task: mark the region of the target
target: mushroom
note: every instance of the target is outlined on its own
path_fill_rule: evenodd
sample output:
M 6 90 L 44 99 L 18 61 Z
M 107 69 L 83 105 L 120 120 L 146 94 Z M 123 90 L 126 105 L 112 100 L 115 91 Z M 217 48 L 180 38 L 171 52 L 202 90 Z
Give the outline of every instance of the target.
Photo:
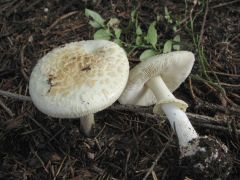
M 172 93 L 173 91 L 177 89 L 190 73 L 195 60 L 193 53 L 186 51 L 177 51 L 165 54 L 154 56 L 138 64 L 130 71 L 128 83 L 118 101 L 122 104 L 126 104 L 144 106 L 149 106 L 155 104 L 153 111 L 156 114 L 161 115 L 164 111 L 169 121 L 171 126 L 176 132 L 179 141 L 180 157 L 181 162 L 186 163 L 193 162 L 187 167 L 192 167 L 195 175 L 198 174 L 204 174 L 207 176 L 211 176 L 220 175 L 212 172 L 212 168 L 217 165 L 222 173 L 229 174 L 231 165 L 227 147 L 216 139 L 205 136 L 199 136 L 189 120 L 185 112 L 188 105 L 183 101 L 176 98 Z
M 42 112 L 50 116 L 57 118 L 80 118 L 81 127 L 85 134 L 88 136 L 94 123 L 94 113 L 102 110 L 113 104 L 118 99 L 127 83 L 129 72 L 129 63 L 125 51 L 119 46 L 116 43 L 104 40 L 88 40 L 86 41 L 72 42 L 56 48 L 48 53 L 40 59 L 32 71 L 29 84 L 29 92 L 35 106 Z

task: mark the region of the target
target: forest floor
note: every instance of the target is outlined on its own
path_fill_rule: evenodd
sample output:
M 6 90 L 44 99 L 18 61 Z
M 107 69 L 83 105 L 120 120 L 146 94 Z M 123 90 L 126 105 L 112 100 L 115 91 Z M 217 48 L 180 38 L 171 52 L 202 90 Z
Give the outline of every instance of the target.
M 192 123 L 200 135 L 209 135 L 214 136 L 224 142 L 229 149 L 233 159 L 233 167 L 228 179 L 239 179 L 240 173 L 240 80 L 240 0 L 226 1 L 222 0 L 194 1 L 181 1 L 169 0 L 165 1 L 149 0 L 130 1 L 104 0 L 89 1 L 85 0 L 74 0 L 70 1 L 56 0 L 49 1 L 45 0 L 0 0 L 0 91 L 29 96 L 28 89 L 29 77 L 34 66 L 39 59 L 53 48 L 69 42 L 92 39 L 96 29 L 89 25 L 89 20 L 84 13 L 86 7 L 97 12 L 107 21 L 111 18 L 118 18 L 120 22 L 119 26 L 122 30 L 122 40 L 128 44 L 133 44 L 136 33 L 129 26 L 131 19 L 131 13 L 135 10 L 138 15 L 138 21 L 141 26 L 143 34 L 147 32 L 149 24 L 158 18 L 157 28 L 159 49 L 163 48 L 163 43 L 177 35 L 181 37 L 180 44 L 182 50 L 192 51 L 195 55 L 196 61 L 190 76 L 173 94 L 177 97 L 185 101 L 189 104 L 187 112 Z M 0 178 L 5 180 L 14 179 L 70 179 L 74 180 L 89 179 L 143 179 L 158 156 L 159 160 L 150 173 L 147 179 L 187 179 L 192 175 L 179 164 L 179 152 L 177 139 L 166 119 L 152 115 L 152 107 L 142 108 L 127 106 L 121 106 L 117 102 L 107 109 L 95 114 L 96 124 L 94 136 L 86 138 L 79 129 L 79 121 L 72 119 L 54 119 L 42 113 L 29 101 L 23 101 L 12 97 L 0 95 Z M 131 68 L 139 63 L 139 56 L 146 48 L 142 47 L 132 48 L 126 47 Z

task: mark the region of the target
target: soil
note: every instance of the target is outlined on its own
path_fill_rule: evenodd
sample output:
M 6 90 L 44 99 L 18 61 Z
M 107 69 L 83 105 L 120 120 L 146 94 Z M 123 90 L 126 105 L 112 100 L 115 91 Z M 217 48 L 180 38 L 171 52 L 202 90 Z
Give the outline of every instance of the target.
M 225 145 L 214 137 L 206 136 L 202 136 L 199 138 L 195 139 L 190 142 L 191 146 L 197 147 L 195 150 L 195 152 L 181 158 L 181 165 L 189 172 L 188 176 L 193 178 L 194 179 L 216 179 L 220 176 L 223 180 L 224 179 L 228 176 L 231 171 L 232 167 L 232 160 L 231 155 Z M 184 154 L 184 152 L 181 153 Z
M 56 0 L 49 1 L 43 0 L 0 0 L 0 90 L 29 96 L 28 89 L 29 78 L 33 67 L 39 59 L 53 48 L 68 42 L 92 39 L 95 31 L 88 23 L 88 19 L 83 15 L 86 7 L 99 13 L 107 20 L 111 17 L 117 17 L 121 21 L 120 28 L 126 28 L 131 18 L 131 10 L 136 9 L 139 15 L 139 20 L 142 25 L 142 29 L 146 31 L 149 24 L 159 15 L 161 20 L 157 28 L 159 41 L 164 42 L 179 33 L 181 37 L 181 49 L 193 51 L 196 56 L 196 62 L 191 75 L 173 94 L 189 104 L 190 119 L 199 134 L 212 136 L 222 141 L 230 150 L 233 161 L 233 167 L 227 179 L 238 179 L 240 175 L 240 123 L 239 119 L 240 91 L 240 35 L 240 1 L 226 1 L 220 0 L 198 1 L 194 4 L 189 1 L 181 2 L 174 0 L 163 1 L 151 0 L 130 1 L 102 0 L 91 1 L 83 0 L 74 0 L 70 1 Z M 37 110 L 30 101 L 20 101 L 10 97 L 0 96 L 0 178 L 5 180 L 12 179 L 70 179 L 75 180 L 86 179 L 143 179 L 155 160 L 153 169 L 146 179 L 188 179 L 189 171 L 180 165 L 178 144 L 176 136 L 165 118 L 152 115 L 152 107 L 147 109 L 122 107 L 116 102 L 112 107 L 95 114 L 96 124 L 92 137 L 86 137 L 81 133 L 78 119 L 57 119 L 46 116 Z M 173 32 L 173 25 L 168 23 L 164 17 L 164 9 L 165 5 L 174 19 L 179 19 L 180 27 L 177 32 Z M 144 49 L 138 48 L 128 54 L 131 67 L 139 63 L 138 56 Z M 193 18 L 194 38 L 199 37 L 199 48 L 194 45 L 190 25 Z M 134 32 L 127 33 L 123 38 L 127 42 L 132 42 Z M 205 69 L 203 69 L 201 49 L 206 56 Z M 219 172 L 217 166 L 215 172 Z

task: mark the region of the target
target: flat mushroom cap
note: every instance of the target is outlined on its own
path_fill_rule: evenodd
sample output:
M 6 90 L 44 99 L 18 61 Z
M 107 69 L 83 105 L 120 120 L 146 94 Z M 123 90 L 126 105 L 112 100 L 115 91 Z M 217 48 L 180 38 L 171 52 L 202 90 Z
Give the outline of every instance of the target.
M 129 72 L 129 63 L 125 51 L 115 43 L 104 40 L 90 40 L 86 41 L 82 41 L 69 43 L 54 49 L 48 53 L 38 61 L 31 74 L 29 85 L 29 89 L 30 95 L 35 106 L 44 113 L 53 117 L 62 118 L 76 118 L 100 111 L 111 105 L 119 98 L 127 83 Z
M 172 92 L 177 89 L 180 85 L 187 77 L 190 73 L 194 63 L 195 59 L 193 53 L 188 51 L 177 51 L 164 54 L 154 56 L 140 63 L 130 70 L 128 83 L 118 101 L 122 104 L 127 104 L 143 106 L 149 106 L 158 103 L 153 93 L 145 84 L 147 81 L 153 77 L 160 76 L 163 80 L 168 88 Z

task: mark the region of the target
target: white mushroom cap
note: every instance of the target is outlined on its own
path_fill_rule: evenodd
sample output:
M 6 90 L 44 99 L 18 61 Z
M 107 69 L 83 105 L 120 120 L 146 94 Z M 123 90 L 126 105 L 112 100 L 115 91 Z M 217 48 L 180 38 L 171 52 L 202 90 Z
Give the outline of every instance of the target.
M 187 77 L 190 73 L 193 66 L 195 60 L 193 52 L 183 51 L 176 51 L 165 54 L 154 56 L 142 62 L 137 65 L 130 71 L 128 83 L 118 101 L 122 104 L 130 104 L 134 105 L 147 106 L 152 105 L 156 103 L 161 104 L 161 102 L 157 102 L 155 95 L 153 93 L 148 86 L 145 85 L 147 81 L 153 77 L 160 76 L 170 91 L 172 92 L 177 89 L 180 85 Z M 177 104 L 181 109 L 186 110 L 187 104 L 182 101 L 175 99 L 170 100 L 170 101 Z M 162 103 L 169 103 L 169 99 L 163 99 Z
M 62 118 L 76 118 L 100 111 L 111 105 L 117 100 L 124 89 L 128 79 L 129 71 L 129 63 L 125 51 L 115 43 L 104 40 L 89 40 L 87 41 L 73 42 L 54 49 L 41 58 L 33 70 L 30 78 L 29 87 L 29 91 L 34 105 L 42 112 L 53 117 Z

